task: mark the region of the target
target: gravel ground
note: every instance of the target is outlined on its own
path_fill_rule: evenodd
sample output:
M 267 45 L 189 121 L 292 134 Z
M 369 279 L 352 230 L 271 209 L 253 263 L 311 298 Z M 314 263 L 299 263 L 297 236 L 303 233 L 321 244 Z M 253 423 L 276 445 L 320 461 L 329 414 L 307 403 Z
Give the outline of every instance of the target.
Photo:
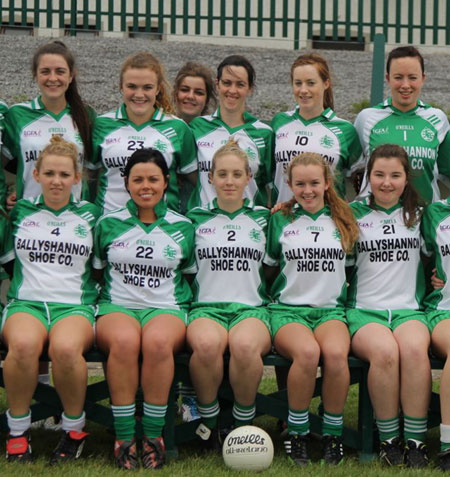
M 79 83 L 83 98 L 100 113 L 113 109 L 120 103 L 118 80 L 120 65 L 126 56 L 141 50 L 151 51 L 163 61 L 168 73 L 169 80 L 173 81 L 179 67 L 187 60 L 198 61 L 208 65 L 214 70 L 223 58 L 231 54 L 244 54 L 253 64 L 257 73 L 256 88 L 248 106 L 250 112 L 267 121 L 277 112 L 294 108 L 289 82 L 289 71 L 291 63 L 299 55 L 298 51 L 211 45 L 201 43 L 161 42 L 142 39 L 76 38 L 63 38 L 64 42 L 76 53 L 79 71 Z M 0 98 L 10 104 L 33 98 L 38 92 L 31 75 L 30 68 L 32 55 L 37 46 L 49 40 L 44 38 L 0 35 Z M 321 54 L 327 58 L 332 68 L 335 98 L 335 109 L 338 115 L 349 120 L 353 120 L 352 104 L 370 97 L 372 54 L 367 52 L 331 51 L 320 50 Z M 450 83 L 447 76 L 450 66 L 450 54 L 424 54 L 428 76 L 422 99 L 427 102 L 432 102 L 445 110 L 450 110 Z

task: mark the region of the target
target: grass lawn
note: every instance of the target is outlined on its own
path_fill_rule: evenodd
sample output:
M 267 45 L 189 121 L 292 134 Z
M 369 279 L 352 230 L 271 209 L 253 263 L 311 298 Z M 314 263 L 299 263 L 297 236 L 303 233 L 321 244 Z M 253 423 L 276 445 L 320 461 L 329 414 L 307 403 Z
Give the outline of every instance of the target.
M 30 465 L 8 464 L 2 451 L 0 458 L 0 476 L 84 476 L 123 476 L 125 472 L 113 467 L 112 450 L 114 436 L 101 427 L 90 423 L 86 429 L 91 434 L 86 444 L 82 458 L 75 463 L 57 468 L 49 467 L 47 463 L 50 453 L 58 439 L 58 434 L 50 431 L 36 430 L 32 431 L 32 444 L 36 462 Z M 271 468 L 257 475 L 281 477 L 293 473 L 305 476 L 350 476 L 359 477 L 362 473 L 365 477 L 400 476 L 404 475 L 425 477 L 432 476 L 443 476 L 442 472 L 434 469 L 436 454 L 439 448 L 439 436 L 438 429 L 429 430 L 428 440 L 432 462 L 428 470 L 391 469 L 382 466 L 375 460 L 369 463 L 360 464 L 356 453 L 346 448 L 346 461 L 338 467 L 320 466 L 321 444 L 319 440 L 313 439 L 311 443 L 311 457 L 315 463 L 305 468 L 300 469 L 287 461 L 283 450 L 282 439 L 278 436 L 275 419 L 260 417 L 254 422 L 268 431 L 274 441 L 275 455 Z M 251 472 L 232 472 L 225 467 L 221 456 L 203 455 L 198 445 L 194 443 L 180 447 L 178 459 L 170 461 L 157 475 L 161 477 L 168 476 L 209 476 L 219 477 L 233 475 L 245 476 L 255 474 Z M 351 389 L 345 412 L 346 425 L 355 426 L 357 409 L 357 389 Z M 265 378 L 261 386 L 262 392 L 269 392 L 275 389 L 275 378 Z M 3 389 L 0 393 L 0 411 L 7 409 Z M 148 475 L 149 471 L 141 470 L 132 473 L 132 475 Z M 316 397 L 312 405 L 313 411 L 317 408 L 319 401 Z M 2 433 L 0 446 L 4 446 L 6 436 Z

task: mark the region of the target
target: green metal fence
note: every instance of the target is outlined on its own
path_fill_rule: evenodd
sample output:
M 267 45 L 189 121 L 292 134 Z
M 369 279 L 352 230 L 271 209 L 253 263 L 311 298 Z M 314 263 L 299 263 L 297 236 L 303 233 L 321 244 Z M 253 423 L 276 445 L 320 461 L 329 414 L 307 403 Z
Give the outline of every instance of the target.
M 450 0 L 45 0 L 0 0 L 1 26 L 53 28 L 64 29 L 73 35 L 80 29 L 95 31 L 152 32 L 177 35 L 229 36 L 285 40 L 292 43 L 294 50 L 299 48 L 301 39 L 363 43 L 366 39 L 372 42 L 376 33 L 383 33 L 388 43 L 409 43 L 439 45 L 450 45 Z

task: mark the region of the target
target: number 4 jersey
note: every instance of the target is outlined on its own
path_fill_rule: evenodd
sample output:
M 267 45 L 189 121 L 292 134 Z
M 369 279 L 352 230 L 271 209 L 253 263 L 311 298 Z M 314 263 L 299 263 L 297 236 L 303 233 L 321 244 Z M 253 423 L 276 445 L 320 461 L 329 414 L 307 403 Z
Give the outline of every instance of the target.
M 420 250 L 422 244 L 419 223 L 410 228 L 406 227 L 403 218 L 403 208 L 400 203 L 388 210 L 379 207 L 374 209 L 369 206 L 369 198 L 362 201 L 351 203 L 360 231 L 360 235 L 355 247 L 355 266 L 350 281 L 348 306 L 352 308 L 370 309 L 374 310 L 419 309 L 424 293 L 424 280 L 420 257 Z

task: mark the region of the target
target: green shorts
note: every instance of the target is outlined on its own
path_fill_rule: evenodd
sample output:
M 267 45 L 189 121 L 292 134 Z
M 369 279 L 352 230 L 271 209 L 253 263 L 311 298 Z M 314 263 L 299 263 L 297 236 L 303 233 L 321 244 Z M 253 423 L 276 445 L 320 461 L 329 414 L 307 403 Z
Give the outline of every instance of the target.
M 69 316 L 78 315 L 84 316 L 93 325 L 95 321 L 95 306 L 91 305 L 70 305 L 57 303 L 41 302 L 21 300 L 11 300 L 6 306 L 3 311 L 2 322 L 2 329 L 7 319 L 15 313 L 26 313 L 35 317 L 40 321 L 41 321 L 48 331 L 59 321 Z
M 312 331 L 313 331 L 320 325 L 328 321 L 335 320 L 341 321 L 347 324 L 345 313 L 345 309 L 340 307 L 332 308 L 309 307 L 303 306 L 297 306 L 278 304 L 271 304 L 269 308 L 271 315 L 271 322 L 273 337 L 274 337 L 281 327 L 290 323 L 299 323 L 304 325 Z
M 221 325 L 228 331 L 240 322 L 248 318 L 256 318 L 263 322 L 271 334 L 270 317 L 266 307 L 258 307 L 236 303 L 216 303 L 206 304 L 194 303 L 189 313 L 188 322 L 189 324 L 199 318 L 207 318 L 217 322 Z
M 101 316 L 112 313 L 122 313 L 134 318 L 140 323 L 141 327 L 143 327 L 153 318 L 162 314 L 168 314 L 176 316 L 182 320 L 186 325 L 187 321 L 187 314 L 186 310 L 182 309 L 149 308 L 143 309 L 131 309 L 123 307 L 122 306 L 110 303 L 100 303 L 97 307 L 96 317 L 98 318 Z
M 429 323 L 426 316 L 422 311 L 406 309 L 389 310 L 352 309 L 347 309 L 347 318 L 351 337 L 357 331 L 365 325 L 371 323 L 379 323 L 393 330 L 403 323 L 414 320 L 424 323 L 429 329 Z
M 438 323 L 446 319 L 450 319 L 450 310 L 432 310 L 434 311 L 430 311 L 426 312 L 426 315 L 430 331 L 432 332 Z

